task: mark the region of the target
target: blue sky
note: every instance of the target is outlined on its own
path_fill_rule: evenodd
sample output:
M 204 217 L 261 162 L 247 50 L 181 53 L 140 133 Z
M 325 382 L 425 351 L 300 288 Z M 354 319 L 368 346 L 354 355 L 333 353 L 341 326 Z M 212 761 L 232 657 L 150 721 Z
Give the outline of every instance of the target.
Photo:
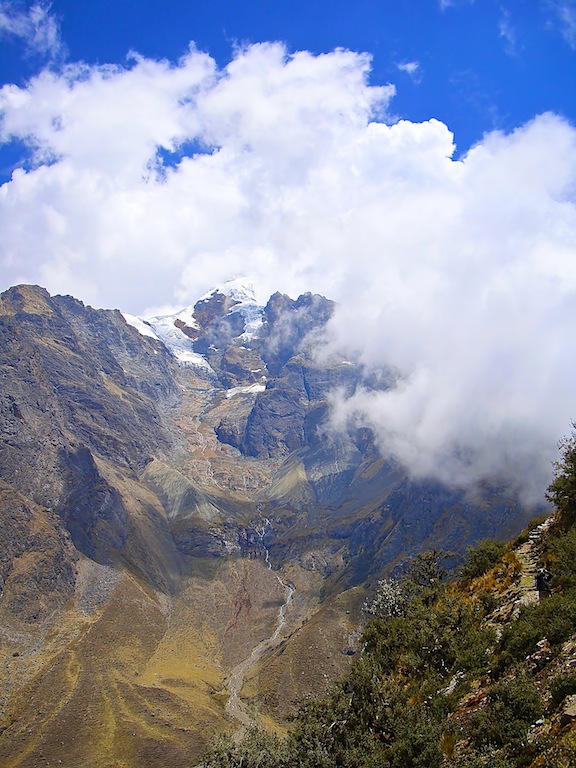
M 181 309 L 221 282 L 244 275 L 253 280 L 262 302 L 277 289 L 294 296 L 310 290 L 338 301 L 330 341 L 336 351 L 376 368 L 391 365 L 400 373 L 396 388 L 333 402 L 334 424 L 363 423 L 373 427 L 382 447 L 420 476 L 434 476 L 455 484 L 470 484 L 487 477 L 518 482 L 526 498 L 542 498 L 558 441 L 576 415 L 576 173 L 576 0 L 344 0 L 192 1 L 55 0 L 51 2 L 0 2 L 0 290 L 21 282 L 41 284 L 52 293 L 68 293 L 96 307 L 116 308 L 146 317 Z
M 56 59 L 100 64 L 125 62 L 127 53 L 132 49 L 147 57 L 177 60 L 193 40 L 201 50 L 206 51 L 223 67 L 230 59 L 234 45 L 267 41 L 284 41 L 289 51 L 328 52 L 339 46 L 372 55 L 372 84 L 394 83 L 398 89 L 393 107 L 398 116 L 416 121 L 437 117 L 454 131 L 459 152 L 465 151 L 487 131 L 495 129 L 509 130 L 549 109 L 576 121 L 576 2 L 572 0 L 338 0 L 254 0 L 242 4 L 233 0 L 97 0 L 56 0 L 51 5 L 51 14 L 59 28 L 62 47 Z M 2 40 L 3 55 L 0 61 L 0 81 L 20 83 L 32 75 L 50 58 L 26 48 L 24 39 L 5 31 Z M 30 4 L 11 2 L 1 4 L 6 9 L 25 10 Z

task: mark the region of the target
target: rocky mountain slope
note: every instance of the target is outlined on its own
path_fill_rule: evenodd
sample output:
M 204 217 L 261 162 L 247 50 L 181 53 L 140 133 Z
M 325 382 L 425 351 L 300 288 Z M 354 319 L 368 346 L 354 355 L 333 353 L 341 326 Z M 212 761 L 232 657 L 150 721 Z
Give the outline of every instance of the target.
M 397 464 L 380 456 L 367 429 L 344 434 L 327 429 L 328 394 L 337 387 L 349 392 L 370 379 L 355 361 L 317 356 L 319 338 L 335 307 L 328 299 L 307 293 L 295 300 L 277 293 L 261 308 L 246 284 L 237 281 L 213 291 L 179 314 L 145 322 L 114 311 L 95 310 L 70 297 L 54 296 L 35 286 L 17 286 L 0 296 L 0 527 L 0 647 L 2 678 L 0 754 L 6 766 L 36 766 L 74 756 L 74 765 L 154 766 L 191 764 L 215 727 L 236 727 L 227 705 L 231 676 L 261 642 L 275 641 L 245 669 L 237 695 L 251 703 L 250 718 L 284 720 L 304 694 L 323 691 L 349 667 L 365 587 L 420 550 L 438 545 L 457 552 L 479 537 L 517 533 L 529 514 L 501 489 L 486 489 L 472 497 L 431 482 L 414 483 Z M 387 386 L 385 374 L 376 385 Z
M 560 510 L 555 516 L 535 523 L 509 546 L 489 539 L 468 550 L 458 581 L 442 582 L 446 575 L 439 552 L 427 552 L 415 559 L 404 578 L 381 580 L 375 598 L 366 604 L 369 620 L 364 628 L 362 653 L 344 679 L 326 695 L 307 701 L 292 724 L 288 737 L 283 739 L 253 728 L 239 740 L 217 737 L 205 755 L 203 768 L 230 766 L 280 768 L 352 765 L 403 768 L 561 768 L 576 765 L 576 637 L 575 564 L 576 539 L 573 520 Z M 536 569 L 545 565 L 551 569 L 551 593 L 544 597 L 536 591 Z

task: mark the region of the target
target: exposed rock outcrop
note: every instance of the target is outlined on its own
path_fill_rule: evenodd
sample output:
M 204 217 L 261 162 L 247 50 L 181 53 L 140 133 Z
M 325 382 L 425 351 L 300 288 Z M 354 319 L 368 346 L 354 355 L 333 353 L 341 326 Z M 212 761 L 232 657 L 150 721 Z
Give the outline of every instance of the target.
M 33 286 L 21 286 L 5 292 L 0 299 L 0 366 L 4 383 L 0 395 L 0 457 L 1 477 L 39 504 L 54 509 L 65 522 L 78 549 L 101 562 L 112 562 L 126 554 L 129 535 L 138 535 L 139 525 L 133 525 L 119 488 L 104 475 L 98 459 L 113 465 L 126 482 L 135 481 L 152 457 L 169 450 L 173 438 L 165 426 L 160 412 L 177 398 L 176 366 L 162 343 L 143 337 L 127 324 L 119 312 L 95 310 L 70 297 L 52 297 L 43 289 Z M 130 562 L 137 569 L 145 571 L 138 562 Z
M 62 522 L 56 514 L 37 505 L 17 492 L 7 484 L 0 480 L 0 598 L 0 614 L 5 622 L 15 618 L 25 622 L 43 621 L 54 610 L 63 606 L 73 593 L 75 581 L 75 563 L 78 555 Z

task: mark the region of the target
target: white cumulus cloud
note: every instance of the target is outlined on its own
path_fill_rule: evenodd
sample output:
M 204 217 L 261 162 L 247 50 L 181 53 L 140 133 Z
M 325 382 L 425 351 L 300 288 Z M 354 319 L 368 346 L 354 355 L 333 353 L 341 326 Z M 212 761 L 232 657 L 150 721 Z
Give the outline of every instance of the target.
M 371 255 L 380 279 L 364 285 L 362 302 L 342 308 L 333 325 L 338 346 L 345 342 L 369 365 L 390 365 L 399 375 L 398 385 L 383 393 L 360 392 L 350 400 L 335 399 L 335 415 L 339 421 L 359 421 L 375 427 L 383 449 L 408 465 L 417 476 L 437 476 L 450 483 L 466 485 L 491 477 L 513 482 L 529 500 L 540 499 L 550 476 L 558 436 L 566 431 L 575 408 L 576 362 L 569 351 L 576 324 L 576 205 L 576 131 L 556 116 L 544 115 L 510 135 L 494 134 L 427 184 L 415 174 L 401 199 L 390 200 L 381 221 L 372 220 L 366 242 L 377 243 Z M 356 266 L 359 275 L 367 274 L 362 259 L 368 258 L 366 249 Z
M 369 85 L 370 57 L 344 50 L 317 56 L 305 51 L 290 55 L 281 44 L 260 44 L 238 50 L 229 65 L 220 71 L 211 57 L 192 48 L 178 63 L 133 56 L 124 67 L 69 65 L 60 71 L 44 71 L 24 87 L 6 86 L 0 91 L 0 141 L 25 141 L 31 157 L 0 189 L 0 267 L 4 287 L 22 281 L 43 283 L 50 291 L 71 293 L 97 306 L 115 306 L 137 315 L 164 304 L 184 306 L 218 283 L 240 274 L 250 274 L 265 299 L 273 290 L 320 292 L 340 302 L 331 331 L 334 345 L 373 367 L 392 366 L 398 375 L 398 385 L 385 393 L 358 393 L 349 401 L 334 400 L 334 423 L 352 420 L 373 425 L 382 447 L 420 475 L 434 475 L 453 483 L 472 483 L 489 476 L 516 480 L 533 499 L 542 496 L 558 440 L 576 414 L 576 364 L 570 355 L 576 322 L 576 130 L 557 115 L 543 114 L 511 134 L 491 133 L 465 156 L 455 161 L 453 135 L 440 121 L 390 123 L 386 116 L 395 87 Z

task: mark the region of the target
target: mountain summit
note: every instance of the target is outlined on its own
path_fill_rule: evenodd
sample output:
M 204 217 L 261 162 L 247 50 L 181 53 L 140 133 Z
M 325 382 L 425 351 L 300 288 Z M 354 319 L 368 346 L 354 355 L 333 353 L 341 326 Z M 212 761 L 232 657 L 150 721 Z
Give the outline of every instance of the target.
M 245 281 L 232 281 L 211 291 L 177 314 L 143 321 L 113 311 L 95 310 L 70 296 L 51 296 L 38 286 L 17 286 L 0 295 L 0 362 L 4 382 L 0 394 L 0 602 L 2 674 L 0 757 L 21 768 L 40 765 L 44 755 L 74 765 L 112 765 L 122 753 L 128 766 L 188 765 L 201 751 L 212 729 L 264 716 L 283 723 L 306 693 L 322 691 L 345 671 L 354 652 L 357 623 L 366 588 L 423 549 L 441 547 L 456 553 L 478 538 L 494 535 L 511 536 L 523 526 L 529 512 L 501 488 L 487 488 L 471 497 L 432 481 L 414 482 L 396 462 L 381 455 L 366 427 L 337 432 L 330 424 L 330 393 L 374 385 L 359 364 L 317 356 L 319 340 L 334 310 L 334 302 L 309 292 L 295 299 L 276 292 L 262 308 Z M 28 746 L 19 758 L 23 733 Z
M 217 324 L 222 332 L 227 325 L 229 331 L 226 335 L 228 343 L 234 338 L 249 341 L 256 335 L 263 321 L 264 308 L 257 304 L 255 292 L 252 283 L 245 279 L 235 279 L 227 282 L 205 294 L 193 305 L 187 307 L 174 314 L 154 317 L 146 320 L 125 314 L 125 320 L 143 334 L 161 340 L 181 364 L 208 367 L 206 360 L 195 351 L 195 343 Z

